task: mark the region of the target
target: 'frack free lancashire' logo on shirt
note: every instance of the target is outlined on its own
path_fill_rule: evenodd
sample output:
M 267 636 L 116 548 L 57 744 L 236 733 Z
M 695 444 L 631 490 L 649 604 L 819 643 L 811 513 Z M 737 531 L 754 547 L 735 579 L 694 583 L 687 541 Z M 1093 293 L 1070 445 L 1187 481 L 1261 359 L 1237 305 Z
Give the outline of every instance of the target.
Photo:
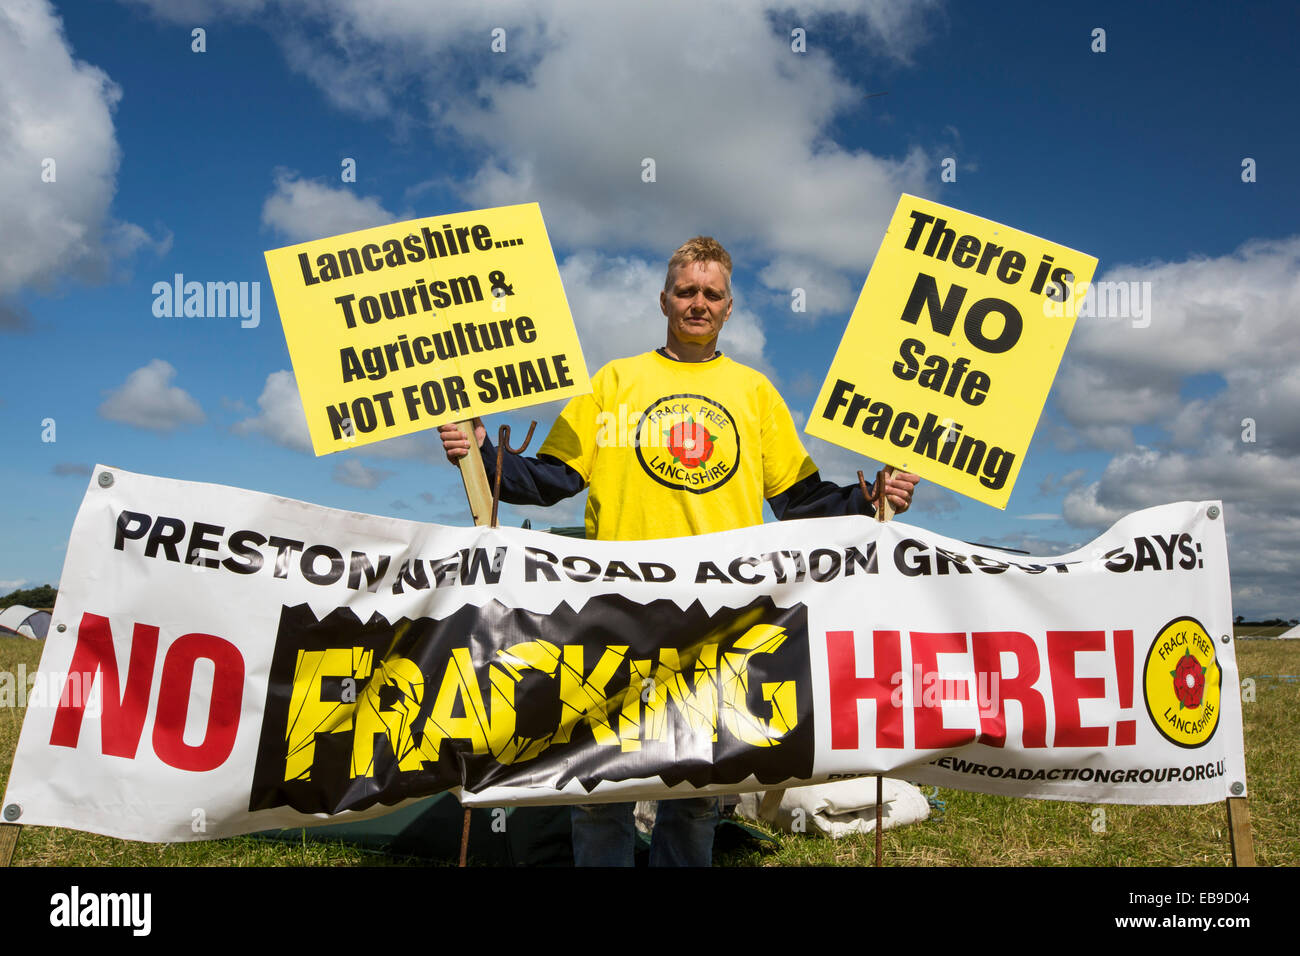
M 720 404 L 701 395 L 679 394 L 660 398 L 647 408 L 637 426 L 636 443 L 638 461 L 649 476 L 666 487 L 702 494 L 724 485 L 737 470 L 740 458 L 739 438 L 732 415 Z

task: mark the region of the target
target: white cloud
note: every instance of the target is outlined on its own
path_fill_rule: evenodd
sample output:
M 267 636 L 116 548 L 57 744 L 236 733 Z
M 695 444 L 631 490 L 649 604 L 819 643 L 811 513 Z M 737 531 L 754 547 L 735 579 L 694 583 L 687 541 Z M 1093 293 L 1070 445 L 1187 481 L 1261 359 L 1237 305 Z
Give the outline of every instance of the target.
M 1098 480 L 1070 488 L 1061 507 L 1066 522 L 1077 527 L 1099 529 L 1136 510 L 1173 501 L 1219 499 L 1224 501 L 1235 595 L 1250 602 L 1248 613 L 1278 613 L 1294 605 L 1294 542 L 1300 522 L 1300 339 L 1291 331 L 1300 308 L 1300 237 L 1250 241 L 1226 256 L 1112 269 L 1105 280 L 1150 283 L 1150 317 L 1079 318 L 1052 399 L 1070 426 L 1065 437 L 1120 453 L 1111 459 Z M 1145 425 L 1140 444 L 1134 432 Z
M 612 359 L 654 350 L 666 344 L 666 320 L 659 306 L 659 297 L 665 279 L 667 256 L 663 264 L 652 264 L 638 258 L 606 257 L 593 252 L 581 252 L 568 257 L 560 265 L 561 277 L 591 374 Z M 737 304 L 719 337 L 719 349 L 734 359 L 771 375 L 773 369 L 764 354 L 766 338 L 757 315 Z
M 555 527 L 576 527 L 583 526 L 585 522 L 585 508 L 587 497 L 584 491 L 577 495 L 559 502 L 549 507 L 517 506 L 502 505 L 499 523 L 506 526 L 517 527 L 527 518 L 534 529 L 545 530 Z M 452 523 L 463 523 L 463 519 Z
M 1077 549 L 1084 542 L 1063 540 L 1058 538 L 1046 538 L 1031 532 L 1026 532 L 996 536 L 991 539 L 981 539 L 980 543 L 988 544 L 1014 551 L 1018 551 L 1030 556 L 1047 557 L 1059 556 Z
M 860 275 L 856 277 L 827 267 L 815 261 L 787 256 L 777 256 L 758 274 L 764 285 L 784 296 L 783 308 L 792 308 L 796 289 L 802 290 L 802 312 L 791 312 L 814 319 L 825 314 L 845 316 L 850 315 L 866 273 L 865 268 L 859 268 Z
M 375 488 L 385 480 L 395 474 L 395 472 L 381 469 L 369 468 L 360 461 L 354 458 L 350 458 L 339 461 L 336 465 L 333 474 L 333 481 L 352 487 L 366 489 Z
M 0 194 L 0 301 L 29 286 L 48 290 L 64 275 L 91 281 L 104 279 L 115 261 L 156 242 L 137 225 L 113 220 L 110 213 L 120 158 L 112 114 L 123 93 L 102 69 L 75 59 L 55 10 L 44 0 L 12 0 L 0 14 L 0 162 L 7 186 Z M 20 326 L 28 321 L 24 311 L 11 303 L 0 303 L 0 328 Z M 53 181 L 42 181 L 43 172 L 52 167 Z
M 969 499 L 935 483 L 922 481 L 915 489 L 913 511 L 933 518 L 942 516 L 955 514 Z
M 1097 430 L 1099 438 L 1109 426 L 1127 427 L 1138 421 L 1168 421 L 1179 408 L 1178 376 L 1161 375 L 1157 381 L 1154 370 L 1135 374 L 1128 382 L 1123 379 L 1124 372 L 1114 364 L 1090 364 L 1083 355 L 1071 354 L 1072 362 L 1058 377 L 1052 393 L 1071 424 L 1079 428 Z M 1114 441 L 1123 440 L 1113 433 L 1104 440 Z
M 432 17 L 424 0 L 289 0 L 264 6 L 287 15 L 267 18 L 254 0 L 188 0 L 178 8 L 162 0 L 138 0 L 163 17 L 186 23 L 198 16 L 252 17 L 275 23 L 290 66 L 311 79 L 340 108 L 396 121 L 400 127 L 430 122 L 480 152 L 484 159 L 460 185 L 468 205 L 489 206 L 540 200 L 554 239 L 570 247 L 653 252 L 656 261 L 697 232 L 714 235 L 784 295 L 795 284 L 810 289 L 808 317 L 843 309 L 859 285 L 901 191 L 922 192 L 933 178 L 934 158 L 919 146 L 898 157 L 842 148 L 828 133 L 836 116 L 872 108 L 831 59 L 832 44 L 849 43 L 857 59 L 904 62 L 925 39 L 936 2 L 899 4 L 890 0 L 817 0 L 797 4 L 666 0 L 654 5 L 562 1 L 440 5 Z M 277 208 L 267 218 L 304 238 L 330 233 Z M 807 31 L 807 52 L 792 52 L 790 30 L 796 24 Z M 507 52 L 490 53 L 491 30 L 506 29 Z M 642 161 L 649 156 L 656 164 L 655 182 L 642 182 Z M 286 202 L 294 208 L 312 198 L 303 194 Z M 408 115 L 421 103 L 428 115 Z
M 858 39 L 860 44 L 866 43 L 881 54 L 907 62 L 915 48 L 926 40 L 927 17 L 931 11 L 942 6 L 937 0 L 917 0 L 911 3 L 902 4 L 888 0 L 797 0 L 786 5 L 798 15 L 806 17 L 820 14 L 834 17 L 841 14 L 845 19 L 831 21 L 842 24 L 846 29 L 837 30 L 836 39 Z M 865 24 L 866 30 L 854 29 L 858 23 Z M 815 29 L 812 41 L 818 42 Z
M 1086 476 L 1086 470 L 1082 468 L 1076 468 L 1060 476 L 1049 474 L 1042 479 L 1038 489 L 1040 495 L 1048 495 L 1060 491 L 1068 491 L 1078 486 Z
M 170 384 L 177 370 L 163 359 L 154 359 L 149 364 L 130 373 L 124 384 L 108 392 L 106 399 L 98 409 L 100 416 L 110 420 L 160 432 L 168 432 L 184 425 L 203 423 L 205 416 L 198 402 L 181 388 Z
M 842 485 L 857 483 L 857 470 L 862 470 L 868 489 L 875 480 L 877 472 L 883 467 L 882 463 L 819 438 L 801 433 L 800 438 L 810 455 L 818 466 L 822 479 Z M 921 505 L 922 499 L 919 492 L 913 498 L 917 506 Z M 927 484 L 927 493 L 933 489 Z
M 1215 439 L 1193 450 L 1165 451 L 1143 447 L 1112 459 L 1099 480 L 1071 491 L 1065 498 L 1064 513 L 1068 522 L 1081 527 L 1104 527 L 1128 512 L 1172 501 L 1221 499 L 1243 514 L 1265 522 L 1270 514 L 1280 521 L 1292 516 L 1300 520 L 1300 463 L 1293 457 L 1240 449 L 1225 441 Z
M 1106 280 L 1150 282 L 1150 315 L 1139 320 L 1123 317 L 1079 318 L 1052 396 L 1071 425 L 1130 428 L 1136 424 L 1152 424 L 1177 429 L 1180 442 L 1198 438 L 1206 427 L 1222 437 L 1241 430 L 1240 419 L 1257 409 L 1263 417 L 1273 414 L 1274 436 L 1285 427 L 1288 446 L 1300 451 L 1300 427 L 1286 411 L 1300 395 L 1300 338 L 1292 333 L 1296 314 L 1300 312 L 1300 238 L 1248 242 L 1230 255 L 1135 267 L 1120 266 L 1107 273 Z M 1189 376 L 1220 375 L 1227 391 L 1208 401 L 1189 402 L 1180 393 Z
M 1066 495 L 1063 505 L 1063 515 L 1066 521 L 1073 526 L 1100 529 L 1106 528 L 1127 513 L 1126 509 L 1112 505 L 1106 505 L 1098 500 L 1100 482 L 1094 482 L 1080 488 L 1074 489 Z
M 366 455 L 394 460 L 414 460 L 432 463 L 446 460 L 437 429 L 432 429 L 364 445 Z
M 693 233 L 710 233 L 748 260 L 778 259 L 767 276 L 780 289 L 807 263 L 861 277 L 901 191 L 922 191 L 932 163 L 919 148 L 898 159 L 845 150 L 825 135 L 837 112 L 858 108 L 863 94 L 837 73 L 829 56 L 814 44 L 806 55 L 791 53 L 788 33 L 774 29 L 761 5 L 697 4 L 675 1 L 654 6 L 624 5 L 595 14 L 558 4 L 548 25 L 557 42 L 542 55 L 523 83 L 490 77 L 443 120 L 491 154 L 468 185 L 468 199 L 485 206 L 539 198 L 555 236 L 569 245 L 651 248 L 664 256 Z M 643 159 L 655 161 L 655 182 L 642 182 Z
M 300 395 L 293 372 L 289 370 L 279 370 L 268 375 L 257 403 L 260 413 L 233 424 L 232 431 L 239 435 L 261 435 L 284 448 L 314 454 Z M 437 433 L 434 429 L 361 446 L 369 457 L 412 460 L 431 462 L 446 460 Z M 335 480 L 343 480 L 336 473 Z
M 1253 450 L 1225 439 L 1211 438 L 1193 449 L 1171 451 L 1143 447 L 1110 460 L 1100 479 L 1067 493 L 1062 509 L 1068 524 L 1101 530 L 1132 511 L 1175 501 L 1221 500 L 1224 504 L 1223 518 L 1229 544 L 1229 559 L 1235 596 L 1249 602 L 1246 613 L 1273 616 L 1294 607 L 1295 542 L 1300 536 L 1300 457 Z
M 581 252 L 568 257 L 560 265 L 561 278 L 584 352 L 584 357 L 591 373 L 612 359 L 652 350 L 664 345 L 666 321 L 658 306 L 658 296 L 664 281 L 662 270 L 640 259 L 602 256 L 594 252 Z M 729 332 L 730 321 L 722 334 Z
M 260 434 L 276 444 L 293 450 L 312 453 L 313 449 L 301 400 L 293 373 L 287 370 L 281 370 L 269 374 L 258 400 L 259 414 L 236 423 L 232 428 L 233 433 L 243 435 Z
M 276 230 L 292 242 L 301 242 L 387 224 L 412 216 L 400 216 L 385 209 L 377 196 L 359 197 L 347 186 L 334 187 L 320 182 L 302 179 L 294 172 L 279 170 L 276 175 L 274 190 L 263 203 L 262 224 Z

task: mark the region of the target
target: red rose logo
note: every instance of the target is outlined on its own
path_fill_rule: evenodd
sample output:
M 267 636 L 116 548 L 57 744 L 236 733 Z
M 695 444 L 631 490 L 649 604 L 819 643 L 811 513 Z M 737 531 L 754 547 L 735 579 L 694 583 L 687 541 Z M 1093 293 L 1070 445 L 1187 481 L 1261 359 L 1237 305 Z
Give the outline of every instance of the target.
M 1194 709 L 1200 706 L 1205 686 L 1205 670 L 1190 652 L 1186 652 L 1179 660 L 1175 670 L 1171 671 L 1174 682 L 1174 691 L 1180 703 L 1180 708 Z
M 1168 741 L 1178 747 L 1192 749 L 1204 746 L 1216 733 L 1225 693 L 1221 686 L 1224 678 L 1223 669 L 1216 658 L 1216 640 L 1197 619 L 1184 615 L 1173 619 L 1158 631 L 1149 648 L 1143 670 L 1143 690 L 1147 713 L 1156 731 Z M 1129 745 L 1134 743 L 1132 732 L 1128 730 L 1126 739 Z
M 687 469 L 697 468 L 709 459 L 713 452 L 715 436 L 711 435 L 707 428 L 692 421 L 686 421 L 675 426 L 667 435 L 666 444 L 674 459 Z

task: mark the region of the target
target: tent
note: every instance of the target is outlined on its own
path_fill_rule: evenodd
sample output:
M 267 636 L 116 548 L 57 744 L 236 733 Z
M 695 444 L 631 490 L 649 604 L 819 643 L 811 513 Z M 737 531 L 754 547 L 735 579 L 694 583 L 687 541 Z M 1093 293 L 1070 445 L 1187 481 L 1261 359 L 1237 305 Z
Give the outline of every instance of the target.
M 1294 626 L 1275 634 L 1270 632 L 1280 626 L 1284 626 L 1283 622 L 1272 623 L 1237 625 L 1234 636 L 1238 639 L 1291 640 L 1300 639 L 1300 625 Z M 1252 632 L 1248 632 L 1240 629 L 1244 626 L 1259 629 Z
M 416 802 L 385 815 L 362 821 L 350 821 L 298 829 L 263 831 L 260 837 L 297 843 L 302 840 L 346 842 L 375 852 L 454 862 L 458 857 L 465 809 L 451 793 L 442 793 Z M 482 865 L 572 866 L 568 807 L 544 806 L 473 810 L 468 854 L 470 861 Z
M 451 862 L 458 859 L 465 810 L 451 793 L 442 793 L 410 804 L 384 816 L 362 821 L 350 821 L 305 828 L 263 831 L 256 835 L 267 839 L 297 843 L 305 840 L 346 842 L 375 852 Z M 467 857 L 475 865 L 506 866 L 564 867 L 573 865 L 569 807 L 548 805 L 473 809 Z M 723 817 L 715 836 L 715 854 L 758 842 L 776 843 L 772 838 L 738 820 Z M 636 854 L 640 866 L 648 859 L 649 837 L 638 830 Z
M 51 618 L 50 611 L 37 610 L 20 605 L 13 605 L 0 611 L 0 634 L 8 635 L 13 634 L 31 639 L 42 640 L 46 638 Z

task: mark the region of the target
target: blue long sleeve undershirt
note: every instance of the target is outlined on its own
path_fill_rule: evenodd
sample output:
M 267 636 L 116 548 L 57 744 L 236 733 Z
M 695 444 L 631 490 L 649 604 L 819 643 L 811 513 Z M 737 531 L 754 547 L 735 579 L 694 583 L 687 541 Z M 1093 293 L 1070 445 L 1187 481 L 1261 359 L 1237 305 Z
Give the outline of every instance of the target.
M 579 473 L 554 457 L 547 455 L 527 458 L 507 452 L 503 457 L 501 500 L 511 504 L 549 506 L 581 492 L 587 485 Z M 874 508 L 863 495 L 859 485 L 840 486 L 820 478 L 819 472 L 815 472 L 767 500 L 777 520 L 876 514 Z M 495 481 L 496 449 L 486 437 L 481 450 L 490 485 Z

